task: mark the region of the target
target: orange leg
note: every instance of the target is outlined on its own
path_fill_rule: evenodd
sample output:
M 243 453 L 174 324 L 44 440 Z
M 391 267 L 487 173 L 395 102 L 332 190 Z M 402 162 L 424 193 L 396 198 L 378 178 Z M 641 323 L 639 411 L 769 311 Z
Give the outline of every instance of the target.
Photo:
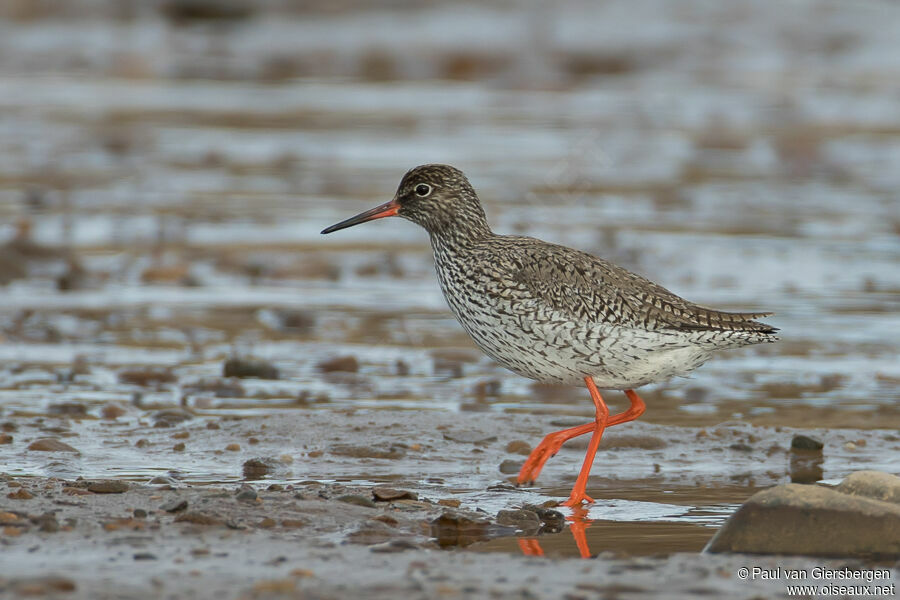
M 519 485 L 531 483 L 537 478 L 547 460 L 556 454 L 563 444 L 570 439 L 595 431 L 597 427 L 596 421 L 548 434 L 531 453 L 521 469 L 517 479 Z M 631 402 L 630 407 L 624 412 L 610 416 L 606 426 L 616 425 L 634 420 L 641 416 L 646 408 L 644 401 L 632 390 L 626 390 L 625 393 Z
M 595 407 L 596 420 L 595 429 L 591 436 L 583 464 L 569 498 L 559 505 L 571 507 L 577 506 L 584 502 L 591 503 L 595 500 L 586 494 L 586 486 L 594 458 L 604 431 L 609 422 L 609 412 L 592 378 L 585 376 L 585 381 L 591 394 Z
M 538 540 L 534 538 L 518 538 L 517 541 L 521 551 L 526 556 L 544 556 L 543 550 Z

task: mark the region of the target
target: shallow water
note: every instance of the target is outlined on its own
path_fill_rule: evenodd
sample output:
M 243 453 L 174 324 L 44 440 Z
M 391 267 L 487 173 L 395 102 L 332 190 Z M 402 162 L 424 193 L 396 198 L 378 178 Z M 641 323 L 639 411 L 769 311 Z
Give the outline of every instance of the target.
M 591 416 L 589 397 L 581 390 L 539 387 L 496 366 L 477 352 L 448 312 L 435 281 L 426 235 L 410 223 L 392 219 L 321 237 L 320 229 L 390 198 L 404 170 L 424 162 L 451 162 L 469 174 L 497 231 L 531 235 L 593 252 L 647 276 L 693 301 L 725 309 L 774 310 L 781 343 L 723 353 L 690 377 L 644 388 L 649 407 L 642 420 L 657 425 L 710 427 L 736 419 L 759 427 L 900 429 L 900 208 L 900 125 L 897 44 L 900 10 L 894 4 L 844 5 L 731 3 L 728 8 L 699 1 L 681 5 L 614 2 L 595 7 L 566 2 L 511 17 L 499 6 L 446 5 L 409 11 L 262 13 L 245 22 L 175 26 L 147 7 L 128 18 L 91 4 L 92 22 L 3 14 L 0 54 L 0 237 L 9 242 L 1 252 L 0 419 L 23 427 L 0 453 L 10 474 L 144 479 L 174 470 L 187 483 L 233 482 L 242 474 L 216 456 L 187 450 L 174 466 L 162 450 L 136 451 L 133 440 L 151 434 L 153 411 L 182 406 L 208 419 L 241 418 L 249 429 L 272 415 L 370 410 L 435 411 L 449 420 L 462 411 L 533 418 Z M 614 534 L 598 522 L 586 531 L 615 545 L 622 536 L 639 540 L 683 539 L 689 551 L 741 496 L 713 478 L 723 497 L 695 499 L 661 523 L 645 523 L 658 507 L 633 504 L 619 518 L 608 503 L 595 519 L 642 524 Z M 281 378 L 216 389 L 224 360 L 233 355 L 260 357 L 278 368 Z M 888 444 L 826 468 L 825 478 L 839 479 L 851 468 L 889 468 L 900 455 Z M 76 434 L 81 457 L 53 459 L 22 452 L 30 438 Z M 479 496 L 483 488 L 445 482 L 471 503 L 496 510 L 508 503 Z M 335 356 L 355 356 L 357 371 L 325 373 L 316 365 Z M 561 468 L 535 496 L 565 496 Z M 82 419 L 61 419 L 52 408 L 68 402 L 84 406 Z M 163 380 L 122 378 L 123 370 L 164 370 Z M 719 468 L 718 460 L 699 458 L 689 468 L 701 477 Z M 97 418 L 110 402 L 128 409 L 113 423 Z M 350 481 L 379 481 L 378 469 L 344 474 Z M 413 461 L 394 475 L 423 484 Z M 643 478 L 640 458 L 618 476 Z M 282 453 L 300 454 L 297 438 L 287 437 Z M 534 427 L 527 441 L 534 443 L 550 429 Z M 697 525 L 696 512 L 709 510 L 711 521 Z M 565 476 L 576 473 L 576 450 Z

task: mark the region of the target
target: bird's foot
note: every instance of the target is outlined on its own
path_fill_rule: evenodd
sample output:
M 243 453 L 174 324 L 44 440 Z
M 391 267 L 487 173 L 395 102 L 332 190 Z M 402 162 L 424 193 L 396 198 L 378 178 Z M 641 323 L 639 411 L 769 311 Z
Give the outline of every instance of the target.
M 566 500 L 559 503 L 559 506 L 563 506 L 572 508 L 581 506 L 584 503 L 593 503 L 596 501 L 584 492 L 577 493 L 573 490 L 571 496 Z

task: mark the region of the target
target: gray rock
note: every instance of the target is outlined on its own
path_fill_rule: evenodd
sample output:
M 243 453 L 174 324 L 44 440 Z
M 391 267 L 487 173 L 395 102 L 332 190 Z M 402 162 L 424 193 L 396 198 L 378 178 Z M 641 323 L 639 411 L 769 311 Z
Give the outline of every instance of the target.
M 727 521 L 705 548 L 710 552 L 729 552 L 844 557 L 900 557 L 900 503 L 884 499 L 895 498 L 900 488 L 900 478 L 883 473 L 869 471 L 853 474 L 836 488 L 813 485 L 785 484 L 759 492 L 746 501 Z

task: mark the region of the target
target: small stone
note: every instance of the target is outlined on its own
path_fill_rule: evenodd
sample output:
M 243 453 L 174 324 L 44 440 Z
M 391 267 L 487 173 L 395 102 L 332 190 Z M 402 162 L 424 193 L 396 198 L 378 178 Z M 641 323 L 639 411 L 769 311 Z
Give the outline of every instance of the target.
M 334 372 L 358 372 L 359 368 L 359 364 L 357 360 L 354 356 L 342 356 L 322 361 L 317 364 L 317 368 L 323 373 Z
M 419 549 L 419 545 L 409 540 L 401 539 L 396 539 L 370 546 L 370 551 L 378 553 L 395 553 L 410 550 L 415 550 Z
M 243 475 L 245 479 L 260 479 L 282 468 L 282 464 L 277 459 L 269 457 L 260 457 L 246 460 L 242 466 Z
M 169 513 L 173 513 L 185 510 L 188 506 L 188 501 L 185 499 L 176 497 L 162 504 L 159 508 L 164 511 Z
M 7 498 L 18 500 L 28 500 L 34 497 L 31 493 L 24 488 L 20 488 L 16 491 L 7 494 Z
M 164 410 L 158 412 L 153 415 L 154 427 L 161 428 L 166 428 L 181 424 L 192 419 L 193 415 L 187 411 L 174 409 Z
M 126 410 L 121 406 L 115 403 L 107 403 L 101 410 L 101 414 L 102 418 L 110 420 L 114 420 L 126 413 Z
M 139 448 L 143 448 L 149 446 L 150 444 L 149 440 L 145 438 L 140 438 L 142 439 L 138 439 L 135 443 L 135 447 Z
M 235 495 L 236 499 L 240 501 L 256 501 L 258 498 L 258 494 L 256 490 L 251 485 L 247 484 L 243 484 L 237 491 Z
M 506 452 L 513 454 L 517 454 L 525 456 L 529 455 L 531 451 L 531 445 L 525 441 L 519 440 L 516 440 L 509 442 L 505 448 Z
M 48 414 L 67 417 L 83 417 L 87 415 L 87 406 L 82 403 L 76 402 L 63 402 L 59 403 L 51 404 L 47 407 Z
M 225 448 L 226 451 L 240 451 L 241 448 L 239 444 L 235 443 L 229 443 Z
M 452 547 L 465 547 L 475 542 L 487 539 L 490 526 L 490 522 L 480 517 L 473 517 L 456 512 L 448 511 L 429 522 L 432 537 L 436 538 L 438 544 L 441 548 Z
M 376 506 L 375 502 L 371 499 L 358 495 L 343 495 L 334 499 L 337 501 L 369 508 L 375 508 Z
M 0 433 L 0 445 L 7 444 L 12 444 L 14 437 L 6 433 Z
M 125 493 L 130 487 L 127 482 L 120 480 L 100 480 L 89 482 L 87 486 L 88 490 L 94 493 L 108 494 Z
M 852 451 L 856 450 L 857 447 L 855 443 L 851 441 L 849 441 L 844 444 L 844 448 L 847 450 Z
M 172 447 L 172 450 L 176 452 L 181 452 L 185 450 L 187 445 L 183 442 L 179 442 Z
M 68 452 L 80 454 L 78 450 L 56 438 L 43 438 L 33 441 L 27 448 L 28 450 L 54 452 Z
M 173 486 L 178 484 L 178 481 L 172 477 L 168 476 L 159 475 L 152 478 L 148 483 L 150 485 Z
M 792 449 L 801 450 L 810 450 L 814 451 L 818 450 L 822 450 L 824 446 L 823 442 L 811 437 L 797 433 L 792 439 L 791 446 Z
M 141 508 L 137 508 L 133 510 L 133 516 L 136 518 L 146 518 L 148 514 L 146 510 Z
M 266 529 L 274 528 L 277 524 L 275 520 L 269 517 L 264 517 L 258 524 L 257 522 L 257 527 L 261 528 Z
M 753 447 L 747 444 L 743 443 L 734 443 L 729 446 L 730 449 L 740 452 L 749 453 L 753 452 Z
M 515 474 L 519 472 L 522 466 L 522 462 L 519 460 L 514 460 L 509 459 L 502 461 L 499 467 L 499 471 L 504 474 Z
M 281 519 L 281 525 L 286 528 L 300 528 L 306 526 L 306 521 L 299 519 Z
M 38 517 L 32 519 L 32 522 L 38 525 L 41 532 L 54 533 L 60 531 L 60 526 L 58 521 L 53 513 L 46 513 Z
M 387 487 L 377 487 L 373 489 L 373 496 L 375 501 L 384 501 L 409 500 L 418 500 L 418 495 L 414 492 L 405 490 L 401 490 Z
M 497 513 L 496 521 L 500 525 L 511 526 L 524 531 L 535 531 L 539 529 L 542 523 L 536 512 L 530 510 L 521 509 L 517 510 L 502 510 Z
M 223 368 L 223 373 L 224 377 L 250 378 L 254 378 L 270 380 L 278 380 L 280 375 L 278 369 L 266 361 L 260 359 L 246 358 L 231 358 L 224 363 Z
M 175 433 L 170 436 L 174 439 L 187 439 L 190 437 L 190 433 L 187 431 L 180 431 Z
M 461 505 L 461 501 L 457 499 L 440 499 L 437 503 L 442 506 L 457 508 Z
M 134 560 L 155 560 L 158 558 L 153 553 L 147 552 L 140 552 L 133 555 Z

